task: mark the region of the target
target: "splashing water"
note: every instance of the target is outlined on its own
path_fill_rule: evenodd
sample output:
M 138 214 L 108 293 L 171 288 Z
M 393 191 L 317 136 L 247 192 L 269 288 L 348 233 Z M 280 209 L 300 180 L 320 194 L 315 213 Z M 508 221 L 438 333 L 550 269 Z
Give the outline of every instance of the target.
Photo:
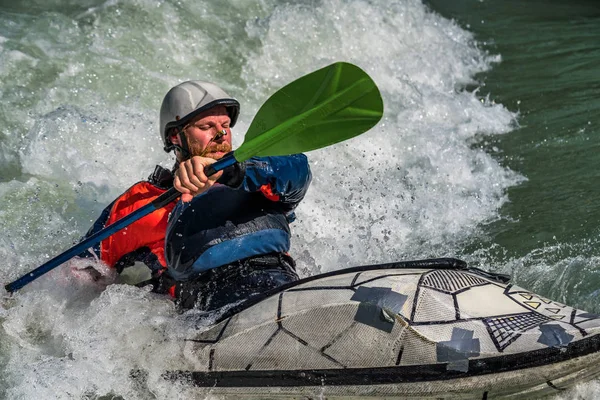
M 242 103 L 242 114 L 234 132 L 234 145 L 239 145 L 257 109 L 277 88 L 313 70 L 339 60 L 356 63 L 373 77 L 384 96 L 385 114 L 379 126 L 358 138 L 308 154 L 315 177 L 306 199 L 297 210 L 292 249 L 302 276 L 358 265 L 439 256 L 465 255 L 470 261 L 495 263 L 490 248 L 464 251 L 470 243 L 486 237 L 485 226 L 501 219 L 500 209 L 508 202 L 507 189 L 523 183 L 527 178 L 500 163 L 485 141 L 518 128 L 518 114 L 478 93 L 478 74 L 487 73 L 503 59 L 483 49 L 472 33 L 415 0 L 231 1 L 198 2 L 153 0 L 107 1 L 32 0 L 0 8 L 0 206 L 0 269 L 5 282 L 16 278 L 74 244 L 108 203 L 132 184 L 147 177 L 156 163 L 169 167 L 173 160 L 162 149 L 157 127 L 158 106 L 169 87 L 186 79 L 213 80 Z M 214 321 L 216 315 L 178 314 L 168 299 L 131 286 L 115 283 L 104 290 L 88 282 L 76 282 L 60 267 L 11 298 L 2 300 L 0 347 L 0 398 L 96 398 L 113 395 L 129 399 L 183 397 L 185 392 L 160 378 L 162 371 L 187 368 L 181 354 L 184 339 L 193 331 Z M 535 286 L 536 268 L 524 270 L 523 264 L 541 265 L 532 256 L 514 259 L 503 267 L 535 285 L 532 289 L 549 290 L 543 281 Z M 575 258 L 560 261 L 576 267 L 579 261 Z

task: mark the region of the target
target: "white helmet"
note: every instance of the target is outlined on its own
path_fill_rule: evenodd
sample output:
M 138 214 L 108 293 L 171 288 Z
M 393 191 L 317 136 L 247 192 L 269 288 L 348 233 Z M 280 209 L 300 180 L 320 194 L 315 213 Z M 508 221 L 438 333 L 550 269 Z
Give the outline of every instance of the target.
M 197 115 L 209 109 L 220 105 L 225 106 L 231 120 L 230 125 L 232 128 L 235 124 L 239 114 L 240 105 L 238 101 L 232 98 L 218 86 L 212 83 L 200 81 L 186 81 L 174 87 L 168 92 L 163 100 L 160 112 L 160 131 L 164 146 L 164 151 L 169 152 L 175 148 L 169 137 L 169 131 L 173 128 L 180 128 L 184 126 Z

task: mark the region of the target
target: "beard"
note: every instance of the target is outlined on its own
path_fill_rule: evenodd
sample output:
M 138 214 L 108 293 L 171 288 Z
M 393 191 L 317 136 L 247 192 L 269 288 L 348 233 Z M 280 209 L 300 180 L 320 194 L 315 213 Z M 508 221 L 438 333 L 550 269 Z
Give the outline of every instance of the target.
M 190 136 L 187 137 L 190 157 L 196 156 L 200 156 L 209 158 L 218 159 L 222 158 L 224 156 L 221 154 L 215 154 L 219 152 L 226 153 L 230 152 L 232 148 L 230 144 L 226 142 L 218 143 L 211 143 L 205 148 L 194 138 Z

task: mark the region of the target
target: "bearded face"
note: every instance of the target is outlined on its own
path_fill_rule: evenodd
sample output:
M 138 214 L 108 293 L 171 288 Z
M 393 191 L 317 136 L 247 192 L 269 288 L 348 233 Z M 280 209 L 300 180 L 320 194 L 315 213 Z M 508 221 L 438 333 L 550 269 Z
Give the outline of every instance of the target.
M 198 140 L 192 135 L 186 135 L 188 142 L 189 149 L 190 153 L 190 157 L 195 156 L 200 156 L 210 158 L 217 160 L 223 157 L 224 155 L 232 150 L 231 144 L 227 142 L 223 142 L 219 143 L 213 142 L 208 143 L 206 147 Z
M 193 119 L 179 131 L 174 132 L 170 137 L 172 143 L 177 146 L 183 146 L 184 149 L 186 141 L 190 153 L 189 157 L 198 156 L 211 158 L 216 160 L 221 159 L 224 155 L 232 150 L 231 141 L 230 119 L 225 106 L 217 106 L 206 111 L 200 114 Z M 177 157 L 179 162 L 183 161 L 183 155 L 178 150 Z M 182 134 L 186 137 L 183 141 Z

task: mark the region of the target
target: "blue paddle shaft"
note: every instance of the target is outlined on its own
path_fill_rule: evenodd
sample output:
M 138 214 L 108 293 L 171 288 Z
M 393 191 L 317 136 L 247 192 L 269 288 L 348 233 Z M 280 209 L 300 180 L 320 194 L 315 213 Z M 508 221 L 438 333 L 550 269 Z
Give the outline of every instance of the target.
M 101 241 L 154 211 L 163 207 L 178 198 L 180 194 L 176 189 L 172 188 L 151 202 L 92 235 L 61 254 L 55 257 L 39 267 L 5 286 L 6 291 L 11 293 L 23 287 L 34 280 L 95 245 Z M 236 161 L 232 154 L 224 158 L 205 168 L 206 175 L 209 176 L 236 163 Z

